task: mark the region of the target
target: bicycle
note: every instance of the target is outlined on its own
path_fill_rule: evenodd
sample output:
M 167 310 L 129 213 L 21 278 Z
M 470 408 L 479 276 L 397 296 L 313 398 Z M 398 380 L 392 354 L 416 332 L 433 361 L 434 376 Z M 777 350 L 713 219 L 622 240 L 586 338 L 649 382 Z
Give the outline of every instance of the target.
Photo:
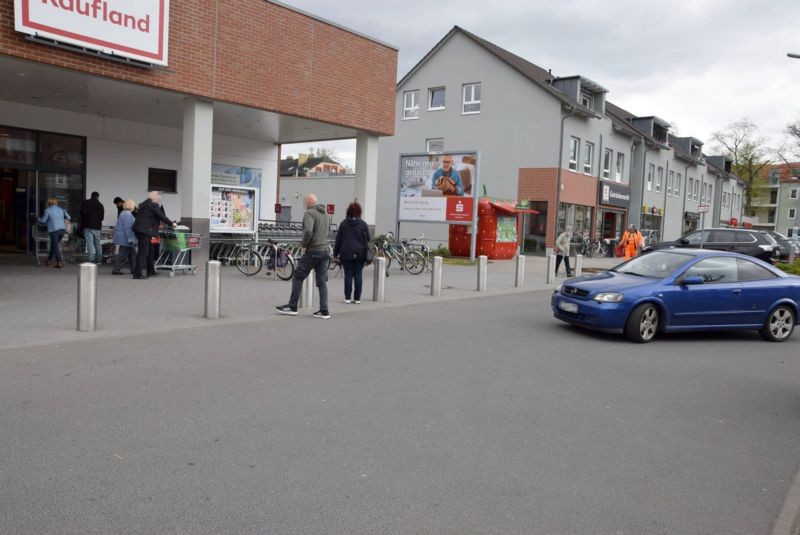
M 410 273 L 416 275 L 425 270 L 426 264 L 425 260 L 422 254 L 414 250 L 408 250 L 404 243 L 395 241 L 394 234 L 390 232 L 384 237 L 380 237 L 376 239 L 377 255 L 387 258 L 386 276 L 388 277 L 391 264 L 393 259 L 397 262 L 401 270 L 404 269 Z
M 282 280 L 287 281 L 292 278 L 296 264 L 288 248 L 269 240 L 265 244 L 253 241 L 248 243 L 242 242 L 235 252 L 232 261 L 238 270 L 247 276 L 253 276 L 257 274 L 266 266 L 265 274 L 269 277 L 273 272 Z
M 428 271 L 432 271 L 433 254 L 426 242 L 424 240 L 424 233 L 418 237 L 410 239 L 403 242 L 404 245 L 410 250 L 419 252 L 422 256 L 425 262 L 425 267 Z

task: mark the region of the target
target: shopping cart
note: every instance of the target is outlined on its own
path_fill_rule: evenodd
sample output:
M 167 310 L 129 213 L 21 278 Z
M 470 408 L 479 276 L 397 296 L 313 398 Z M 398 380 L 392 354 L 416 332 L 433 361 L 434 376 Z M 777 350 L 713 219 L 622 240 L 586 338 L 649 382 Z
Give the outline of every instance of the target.
M 179 230 L 163 230 L 159 232 L 161 239 L 161 251 L 155 263 L 155 269 L 169 271 L 170 278 L 174 277 L 176 271 L 180 271 L 185 274 L 188 270 L 194 275 L 197 269 L 195 265 L 189 264 L 189 252 L 200 247 L 200 234 L 186 232 Z

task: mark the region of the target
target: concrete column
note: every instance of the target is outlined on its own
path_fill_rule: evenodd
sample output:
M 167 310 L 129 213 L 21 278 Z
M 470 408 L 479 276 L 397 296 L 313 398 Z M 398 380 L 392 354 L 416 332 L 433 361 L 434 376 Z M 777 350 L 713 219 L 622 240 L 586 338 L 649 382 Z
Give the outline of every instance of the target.
M 363 133 L 357 134 L 356 159 L 355 197 L 363 209 L 362 218 L 371 228 L 376 224 L 377 195 L 378 159 L 378 136 Z
M 203 267 L 208 259 L 209 243 L 209 213 L 213 135 L 213 103 L 195 98 L 185 98 L 184 102 L 183 121 L 182 164 L 180 176 L 181 206 L 181 221 L 191 228 L 192 232 L 201 234 L 201 248 L 192 251 L 192 264 Z M 168 216 L 174 217 L 178 214 L 168 214 Z

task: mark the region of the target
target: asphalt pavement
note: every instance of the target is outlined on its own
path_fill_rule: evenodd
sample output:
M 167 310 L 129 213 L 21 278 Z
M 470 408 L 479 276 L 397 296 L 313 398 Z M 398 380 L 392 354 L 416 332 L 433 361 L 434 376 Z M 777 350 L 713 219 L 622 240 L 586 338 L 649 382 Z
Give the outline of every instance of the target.
M 669 336 L 643 347 L 617 337 L 580 332 L 551 318 L 548 292 L 526 292 L 482 298 L 441 301 L 376 310 L 344 305 L 332 320 L 274 316 L 256 321 L 9 349 L 0 353 L 0 533 L 290 533 L 768 534 L 800 462 L 800 336 L 780 345 L 763 342 L 755 333 Z

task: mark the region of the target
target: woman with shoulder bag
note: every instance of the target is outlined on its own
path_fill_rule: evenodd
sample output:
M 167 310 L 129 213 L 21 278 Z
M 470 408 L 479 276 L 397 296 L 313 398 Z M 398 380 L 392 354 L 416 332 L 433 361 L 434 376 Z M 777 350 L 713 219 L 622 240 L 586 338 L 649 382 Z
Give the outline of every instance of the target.
M 369 239 L 369 228 L 361 218 L 362 208 L 357 202 L 353 202 L 348 207 L 345 220 L 341 222 L 338 228 L 333 254 L 334 258 L 338 258 L 344 269 L 344 282 L 345 304 L 351 303 L 360 304 L 363 282 L 362 273 L 367 257 L 367 251 Z
M 38 221 L 40 224 L 47 225 L 48 233 L 50 237 L 50 251 L 44 266 L 49 266 L 52 259 L 55 259 L 56 263 L 54 267 L 58 269 L 62 268 L 63 262 L 63 255 L 60 247 L 60 243 L 67 231 L 67 225 L 71 226 L 70 219 L 70 215 L 65 210 L 58 206 L 58 200 L 54 198 L 48 200 L 48 206 L 43 215 Z

